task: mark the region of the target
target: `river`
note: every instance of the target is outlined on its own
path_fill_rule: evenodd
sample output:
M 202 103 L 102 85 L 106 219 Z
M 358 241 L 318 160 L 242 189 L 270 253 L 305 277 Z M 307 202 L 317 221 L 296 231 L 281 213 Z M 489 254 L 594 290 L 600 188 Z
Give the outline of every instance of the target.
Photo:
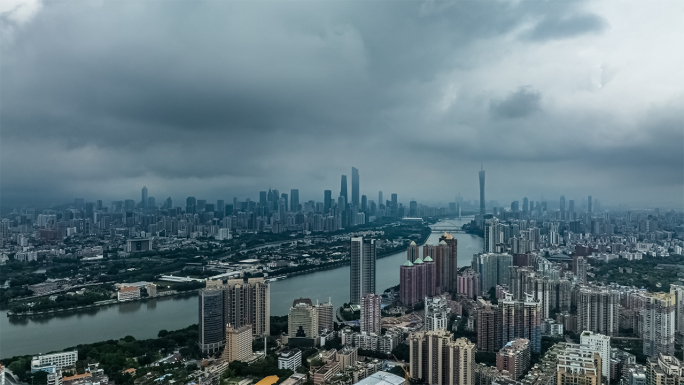
M 132 335 L 137 338 L 153 338 L 162 329 L 173 330 L 186 327 L 198 322 L 198 309 L 196 293 L 177 297 L 152 299 L 142 302 L 127 303 L 63 314 L 26 317 L 7 317 L 5 309 L 0 309 L 0 359 L 17 355 L 43 353 L 62 349 L 84 343 L 90 343 Z M 294 299 L 302 297 L 326 302 L 330 297 L 334 305 L 338 306 L 349 300 L 349 265 L 338 268 L 295 277 L 271 283 L 271 315 L 286 315 Z M 380 292 L 399 283 L 399 268 L 406 258 L 406 252 L 400 252 L 378 260 L 376 289 Z M 469 234 L 457 233 L 453 235 L 458 241 L 458 267 L 470 264 L 473 254 L 482 251 L 483 239 Z M 469 222 L 473 217 L 460 220 L 446 220 L 438 224 L 441 229 L 449 224 L 458 225 Z M 433 232 L 427 242 L 437 244 L 441 234 Z

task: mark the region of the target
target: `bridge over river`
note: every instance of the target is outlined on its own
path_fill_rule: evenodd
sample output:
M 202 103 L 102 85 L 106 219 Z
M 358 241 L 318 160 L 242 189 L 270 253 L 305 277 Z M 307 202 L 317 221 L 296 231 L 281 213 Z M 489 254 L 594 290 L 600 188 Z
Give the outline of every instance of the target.
M 461 228 L 462 224 L 456 222 L 456 221 L 444 220 L 436 223 L 430 226 L 433 233 L 438 232 L 464 233 L 466 232 Z

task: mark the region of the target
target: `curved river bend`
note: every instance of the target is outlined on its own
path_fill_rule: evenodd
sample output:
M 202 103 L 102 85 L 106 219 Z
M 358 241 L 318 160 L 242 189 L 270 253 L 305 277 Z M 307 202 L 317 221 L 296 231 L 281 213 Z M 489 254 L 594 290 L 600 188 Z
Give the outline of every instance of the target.
M 193 293 L 185 296 L 151 299 L 144 302 L 128 303 L 57 315 L 26 317 L 7 317 L 5 309 L 0 310 L 0 359 L 18 355 L 42 353 L 58 350 L 84 343 L 90 343 L 132 335 L 137 338 L 153 338 L 162 329 L 173 330 L 186 327 L 198 321 L 197 295 Z M 336 307 L 349 300 L 349 265 L 338 268 L 295 277 L 271 283 L 271 315 L 286 315 L 294 299 L 301 297 L 322 301 L 331 300 Z M 377 290 L 381 291 L 399 284 L 399 268 L 406 258 L 405 251 L 377 260 Z M 482 251 L 483 239 L 469 234 L 455 233 L 454 237 L 458 239 L 458 267 L 470 264 L 473 254 Z M 446 220 L 438 225 L 442 228 L 449 222 L 458 225 L 469 222 L 472 218 L 464 218 L 460 220 Z M 427 242 L 437 244 L 441 233 L 432 233 Z

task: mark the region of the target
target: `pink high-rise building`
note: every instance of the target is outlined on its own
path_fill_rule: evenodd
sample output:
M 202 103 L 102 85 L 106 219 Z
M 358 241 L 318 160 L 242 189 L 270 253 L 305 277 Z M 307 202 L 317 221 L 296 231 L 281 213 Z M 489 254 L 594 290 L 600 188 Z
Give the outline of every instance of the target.
M 400 302 L 406 305 L 412 305 L 418 302 L 417 285 L 416 286 L 417 276 L 417 271 L 414 265 L 411 261 L 407 260 L 400 268 Z
M 410 306 L 423 301 L 425 297 L 431 297 L 439 294 L 438 288 L 435 283 L 437 274 L 435 262 L 428 255 L 425 261 L 420 258 L 416 259 L 415 264 L 408 260 L 400 267 L 400 301 L 405 305 Z
M 418 259 L 420 258 L 420 250 L 418 245 L 413 241 L 412 241 L 407 249 L 407 260 L 411 261 L 413 263 Z
M 479 286 L 479 274 L 474 272 L 472 269 L 467 269 L 459 275 L 458 274 L 457 281 L 457 293 L 465 296 L 468 298 L 474 298 L 477 294 Z

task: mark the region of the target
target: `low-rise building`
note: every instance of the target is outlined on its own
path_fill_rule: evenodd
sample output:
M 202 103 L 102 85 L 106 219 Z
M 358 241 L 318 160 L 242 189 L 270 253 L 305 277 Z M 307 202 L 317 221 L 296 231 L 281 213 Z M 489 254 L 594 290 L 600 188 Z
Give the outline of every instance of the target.
M 294 371 L 301 366 L 301 351 L 298 349 L 293 349 L 286 351 L 278 353 L 278 369 L 288 369 Z
M 314 385 L 322 385 L 333 378 L 340 370 L 340 363 L 335 361 L 330 361 L 321 367 L 317 370 L 315 372 L 313 376 L 313 381 Z
M 124 286 L 117 291 L 117 297 L 118 301 L 128 301 L 133 300 L 140 299 L 140 288 L 132 286 Z
M 74 365 L 78 359 L 78 352 L 74 350 L 66 352 L 43 355 L 33 356 L 31 363 L 31 372 L 44 371 L 51 373 L 58 369 Z

